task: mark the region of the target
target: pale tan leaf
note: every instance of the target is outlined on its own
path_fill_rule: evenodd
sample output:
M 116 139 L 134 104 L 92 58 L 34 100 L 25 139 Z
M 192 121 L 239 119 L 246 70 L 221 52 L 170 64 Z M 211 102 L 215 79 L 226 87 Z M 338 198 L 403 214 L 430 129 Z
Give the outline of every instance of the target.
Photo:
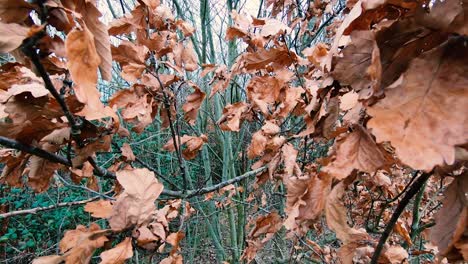
M 42 256 L 44 257 L 35 258 L 32 262 L 32 264 L 59 264 L 63 262 L 64 258 L 63 256 L 55 255 L 51 255 L 49 256 Z
M 468 105 L 466 101 L 468 97 L 468 63 L 468 52 L 463 41 L 459 40 L 448 43 L 413 60 L 408 69 L 403 75 L 403 80 L 401 84 L 386 92 L 386 97 L 373 106 L 368 108 L 368 112 L 373 118 L 369 121 L 368 126 L 376 137 L 378 142 L 390 141 L 401 161 L 415 169 L 430 171 L 435 165 L 452 164 L 455 160 L 455 146 L 468 142 Z
M 122 156 L 128 161 L 135 161 L 135 157 L 136 158 L 129 144 L 128 143 L 124 143 L 121 148 Z
M 105 251 L 100 254 L 101 260 L 100 264 L 124 264 L 126 259 L 130 259 L 133 255 L 132 240 L 129 236 L 122 241 L 122 242 L 118 244 L 113 248 Z
M 92 256 L 96 249 L 101 248 L 108 239 L 104 235 L 109 231 L 105 230 L 101 230 L 100 228 L 96 223 L 92 223 L 89 228 L 81 225 L 77 226 L 75 230 L 69 230 L 65 232 L 64 236 L 60 242 L 59 246 L 61 253 L 65 254 L 65 259 L 66 263 L 86 264 L 90 261 Z
M 139 225 L 150 222 L 149 221 L 156 210 L 155 201 L 159 196 L 163 189 L 163 185 L 157 181 L 153 172 L 152 172 L 147 169 L 127 169 L 116 172 L 117 179 L 125 191 L 119 195 L 113 206 L 112 214 L 109 219 L 109 223 L 112 229 L 117 230 L 121 230 L 134 225 Z
M 83 6 L 77 6 L 76 11 L 81 13 L 88 29 L 92 33 L 94 37 L 94 41 L 97 53 L 100 58 L 100 62 L 99 67 L 101 74 L 102 78 L 107 81 L 110 81 L 112 77 L 112 56 L 111 51 L 110 38 L 107 30 L 107 26 L 99 19 L 102 15 L 96 6 L 94 1 L 84 1 Z
M 84 110 L 81 112 L 88 116 L 90 120 L 108 116 L 104 110 L 104 106 L 100 99 L 100 94 L 97 88 L 97 70 L 101 60 L 97 53 L 93 36 L 89 30 L 86 27 L 81 30 L 77 29 L 73 29 L 67 36 L 65 43 L 68 60 L 67 66 L 68 66 L 72 78 L 75 83 L 74 90 L 78 100 L 86 105 Z
M 97 200 L 99 201 L 88 202 L 84 207 L 84 211 L 91 213 L 91 216 L 97 218 L 108 218 L 111 216 L 112 212 L 112 207 L 113 209 L 111 202 L 106 200 Z

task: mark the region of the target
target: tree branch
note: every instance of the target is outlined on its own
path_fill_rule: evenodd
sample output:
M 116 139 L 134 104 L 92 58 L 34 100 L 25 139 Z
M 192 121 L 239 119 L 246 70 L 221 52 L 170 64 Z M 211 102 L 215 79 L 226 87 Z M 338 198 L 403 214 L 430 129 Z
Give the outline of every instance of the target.
M 387 224 L 385 229 L 381 236 L 377 246 L 375 250 L 371 260 L 371 264 L 377 264 L 384 245 L 386 241 L 391 233 L 399 217 L 412 198 L 422 187 L 428 179 L 433 173 L 424 173 L 418 178 L 417 178 L 405 194 L 401 201 L 400 201 L 391 218 Z
M 212 186 L 205 187 L 197 190 L 188 190 L 185 194 L 179 191 L 175 191 L 163 190 L 163 194 L 179 198 L 185 198 L 185 199 L 200 195 L 201 195 L 215 191 L 220 189 L 228 185 L 236 183 L 249 177 L 265 171 L 268 168 L 265 166 L 248 172 L 244 174 L 239 176 L 225 181 Z
M 257 174 L 266 170 L 268 167 L 261 167 L 234 178 L 228 180 L 215 185 L 206 187 L 196 190 L 188 190 L 185 192 L 177 191 L 166 189 L 163 190 L 162 194 L 176 198 L 190 198 L 196 196 L 205 194 L 222 188 L 226 186 L 231 184 L 236 183 L 244 179 Z M 0 136 L 0 144 L 5 146 L 11 148 L 23 151 L 30 154 L 35 155 L 44 159 L 71 167 L 72 166 L 66 158 L 33 146 L 27 145 L 12 139 L 7 138 Z M 100 167 L 95 163 L 94 159 L 87 159 L 95 169 L 95 174 L 98 176 L 114 179 L 116 178 L 116 174 L 112 172 Z
M 22 143 L 18 141 L 1 136 L 0 137 L 0 144 L 5 146 L 9 148 L 11 148 L 25 152 L 42 158 L 50 161 L 62 164 L 67 166 L 71 166 L 71 164 L 68 160 L 67 158 L 58 155 L 44 150 L 40 148 L 25 144 Z
M 60 203 L 53 205 L 42 207 L 38 207 L 30 209 L 26 209 L 22 210 L 8 212 L 6 213 L 0 214 L 0 219 L 8 218 L 14 216 L 24 215 L 29 214 L 35 214 L 39 212 L 52 210 L 57 208 L 73 206 L 82 205 L 92 201 L 98 200 L 101 197 L 97 196 L 89 199 L 79 201 L 65 202 Z

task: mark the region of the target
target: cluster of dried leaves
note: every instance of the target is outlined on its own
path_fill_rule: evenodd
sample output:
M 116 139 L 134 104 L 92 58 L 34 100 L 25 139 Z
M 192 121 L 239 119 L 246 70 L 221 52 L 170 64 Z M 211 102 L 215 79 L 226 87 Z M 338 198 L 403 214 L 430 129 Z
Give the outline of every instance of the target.
M 236 132 L 240 130 L 243 122 L 261 122 L 261 128 L 253 134 L 247 155 L 256 161 L 251 169 L 267 166 L 267 170 L 257 177 L 256 188 L 267 182 L 283 183 L 287 191 L 285 218 L 275 212 L 252 220 L 243 259 L 251 261 L 259 250 L 284 226 L 291 240 L 303 236 L 312 228 L 321 229 L 316 222 L 324 213 L 328 226 L 343 244 L 336 253 L 312 244 L 316 251 L 328 252 L 326 258 L 339 258 L 344 264 L 371 259 L 378 240 L 367 232 L 363 213 L 373 209 L 376 194 L 383 193 L 386 203 L 397 196 L 410 180 L 408 171 L 417 170 L 452 178 L 429 238 L 435 245 L 440 258 L 447 257 L 449 261 L 467 260 L 467 175 L 465 166 L 468 137 L 468 92 L 467 3 L 456 0 L 436 1 L 360 0 L 347 6 L 347 14 L 340 25 L 335 25 L 333 45 L 320 43 L 297 54 L 285 39 L 296 27 L 299 35 L 309 34 L 308 20 L 330 11 L 330 4 L 312 2 L 305 18 L 294 18 L 295 1 L 266 1 L 272 12 L 272 18 L 259 19 L 232 11 L 233 24 L 226 32 L 227 41 L 241 39 L 247 46 L 229 69 L 226 65 L 203 65 L 200 77 L 210 75 L 211 97 L 224 91 L 235 76 L 251 76 L 246 88 L 246 101 L 226 105 L 218 122 L 220 130 Z M 109 150 L 112 136 L 129 137 L 129 132 L 123 124 L 129 125 L 134 132 L 141 133 L 159 113 L 163 129 L 171 127 L 177 111 L 173 103 L 182 88 L 193 90 L 182 107 L 187 124 L 194 125 L 206 95 L 194 82 L 184 80 L 184 72 L 198 70 L 198 62 L 190 38 L 195 29 L 184 20 L 176 19 L 169 8 L 155 0 L 140 0 L 132 12 L 106 26 L 98 19 L 101 15 L 94 0 L 61 1 L 57 0 L 38 1 L 33 4 L 24 1 L 2 0 L 0 4 L 0 52 L 12 54 L 17 61 L 0 66 L 0 135 L 54 153 L 66 153 L 67 157 L 61 162 L 9 149 L 1 149 L 0 160 L 6 164 L 1 180 L 11 186 L 20 187 L 26 184 L 38 192 L 46 191 L 56 171 L 69 172 L 76 184 L 86 177 L 89 188 L 99 191 L 94 152 Z M 184 236 L 183 231 L 171 232 L 169 222 L 179 216 L 188 217 L 191 212 L 189 204 L 180 200 L 170 200 L 157 207 L 156 202 L 164 187 L 149 170 L 132 168 L 130 164 L 135 158 L 128 144 L 122 147 L 123 159 L 108 171 L 116 174 L 115 201 L 99 201 L 88 203 L 84 209 L 94 217 L 107 219 L 110 229 L 101 230 L 96 224 L 68 231 L 60 243 L 60 255 L 37 258 L 34 263 L 87 263 L 97 248 L 107 248 L 100 256 L 103 263 L 121 263 L 132 256 L 132 244 L 162 253 L 167 243 L 172 246 L 169 256 L 160 263 L 182 263 L 179 244 Z M 403 215 L 379 259 L 382 263 L 400 263 L 408 258 L 408 252 L 400 244 L 403 240 L 410 244 L 411 215 Z M 132 85 L 114 94 L 107 106 L 102 103 L 97 87 L 98 71 L 104 80 L 110 80 L 112 62 L 118 63 L 122 69 L 121 76 Z M 193 159 L 208 140 L 207 136 L 186 135 L 172 139 L 164 146 L 165 150 L 182 152 L 185 159 Z M 335 141 L 328 155 L 320 160 L 298 163 L 299 151 L 306 151 L 308 139 L 317 142 Z M 129 230 L 132 234 L 111 249 L 107 249 L 116 234 Z M 116 47 L 110 44 L 110 36 L 123 36 L 133 33 L 134 41 L 120 41 Z M 437 193 L 437 178 L 428 181 L 427 193 Z M 288 130 L 284 126 L 292 116 L 302 121 Z M 287 15 L 283 20 L 274 18 L 282 11 Z M 388 211 L 382 210 L 384 222 L 390 218 Z M 433 213 L 423 216 L 423 221 L 434 218 Z M 357 218 L 350 226 L 348 216 Z M 124 123 L 119 123 L 118 110 Z

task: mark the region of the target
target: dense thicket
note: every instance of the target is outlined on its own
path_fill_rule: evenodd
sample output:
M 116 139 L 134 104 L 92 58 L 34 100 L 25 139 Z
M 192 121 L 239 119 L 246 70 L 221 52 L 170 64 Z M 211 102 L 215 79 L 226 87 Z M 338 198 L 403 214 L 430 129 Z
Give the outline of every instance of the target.
M 1 214 L 1 253 L 5 263 L 194 263 L 203 262 L 224 263 L 422 263 L 467 261 L 468 177 L 466 169 L 468 134 L 468 2 L 456 0 L 434 1 L 415 0 L 303 1 L 282 0 L 252 1 L 192 1 L 0 0 L 0 110 Z

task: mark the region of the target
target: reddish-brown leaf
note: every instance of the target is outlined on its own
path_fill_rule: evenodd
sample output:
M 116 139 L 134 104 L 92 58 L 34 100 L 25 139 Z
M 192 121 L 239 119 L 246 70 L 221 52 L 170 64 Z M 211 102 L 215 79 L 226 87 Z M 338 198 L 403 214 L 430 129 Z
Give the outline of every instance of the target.
M 323 170 L 338 179 L 344 179 L 355 169 L 370 173 L 374 173 L 378 169 L 389 163 L 387 155 L 375 142 L 367 131 L 362 126 L 356 126 L 354 131 L 336 142 L 336 155 L 334 161 L 330 164 L 323 168 Z

